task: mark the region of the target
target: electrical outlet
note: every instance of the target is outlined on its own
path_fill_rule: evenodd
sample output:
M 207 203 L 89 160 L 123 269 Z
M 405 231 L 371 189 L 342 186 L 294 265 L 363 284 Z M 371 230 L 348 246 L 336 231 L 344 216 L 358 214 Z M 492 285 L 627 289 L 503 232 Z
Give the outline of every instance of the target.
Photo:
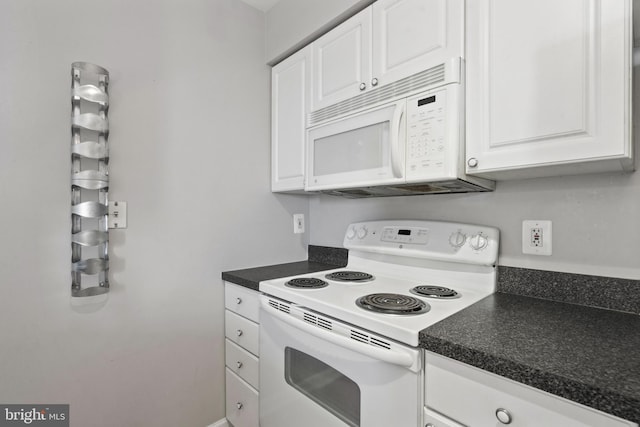
M 108 228 L 111 229 L 127 228 L 127 202 L 115 201 L 110 201 L 108 205 Z
M 300 234 L 305 232 L 305 229 L 304 214 L 295 214 L 293 215 L 293 219 L 294 233 L 296 234 Z
M 535 227 L 531 229 L 530 240 L 530 244 L 535 247 L 543 247 L 543 229 L 538 227 Z
M 540 255 L 550 256 L 552 253 L 552 222 L 547 220 L 524 220 L 522 224 L 522 251 L 525 254 Z

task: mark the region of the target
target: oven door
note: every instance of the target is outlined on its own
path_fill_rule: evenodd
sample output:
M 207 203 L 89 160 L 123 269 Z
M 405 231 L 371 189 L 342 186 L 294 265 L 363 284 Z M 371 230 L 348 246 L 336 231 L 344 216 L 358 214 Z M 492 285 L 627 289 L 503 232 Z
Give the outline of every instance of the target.
M 309 191 L 399 183 L 404 182 L 406 133 L 406 121 L 404 115 L 406 100 L 401 100 L 362 112 L 309 129 L 307 135 L 307 176 L 305 190 Z
M 422 395 L 422 351 L 399 344 L 283 301 L 263 295 L 261 299 L 260 328 L 260 427 L 355 427 L 418 427 L 421 421 Z

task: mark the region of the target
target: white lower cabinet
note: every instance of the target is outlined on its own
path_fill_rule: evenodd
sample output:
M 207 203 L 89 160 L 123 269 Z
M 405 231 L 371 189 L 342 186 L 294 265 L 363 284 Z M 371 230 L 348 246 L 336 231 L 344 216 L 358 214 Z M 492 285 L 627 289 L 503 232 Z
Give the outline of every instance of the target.
M 546 426 L 551 427 L 630 427 L 638 425 L 505 378 L 427 351 L 425 377 L 425 425 L 431 427 L 459 427 L 463 426 L 484 427 L 495 427 L 505 425 L 516 427 Z
M 253 354 L 258 355 L 259 351 L 259 327 L 257 323 L 238 315 L 226 309 L 225 314 L 225 334 L 226 338 L 234 342 L 246 350 Z
M 227 368 L 239 376 L 257 390 L 259 387 L 259 358 L 227 339 L 225 341 L 225 359 Z
M 235 427 L 259 427 L 259 402 L 258 391 L 251 386 L 227 368 L 226 373 L 226 416 L 228 421 Z
M 249 289 L 225 281 L 225 323 L 226 405 L 226 418 L 233 427 L 259 427 L 259 422 L 259 323 L 259 302 L 258 293 Z

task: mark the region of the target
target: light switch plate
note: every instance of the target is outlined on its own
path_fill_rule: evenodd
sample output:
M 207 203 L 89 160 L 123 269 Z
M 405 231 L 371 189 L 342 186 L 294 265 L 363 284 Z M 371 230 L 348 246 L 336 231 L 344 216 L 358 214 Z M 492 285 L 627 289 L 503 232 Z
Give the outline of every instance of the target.
M 117 201 L 109 201 L 108 218 L 108 229 L 114 229 L 127 228 L 127 202 Z
M 294 214 L 293 216 L 293 220 L 294 234 L 301 234 L 305 232 L 305 227 L 304 214 Z

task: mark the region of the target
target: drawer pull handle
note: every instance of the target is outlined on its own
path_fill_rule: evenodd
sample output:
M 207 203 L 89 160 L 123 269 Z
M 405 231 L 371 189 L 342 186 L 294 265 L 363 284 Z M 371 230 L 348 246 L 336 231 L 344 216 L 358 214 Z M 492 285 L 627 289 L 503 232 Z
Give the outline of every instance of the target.
M 475 158 L 470 158 L 467 163 L 469 167 L 477 167 L 479 163 L 477 159 Z
M 237 409 L 240 410 L 243 408 L 243 404 L 241 402 L 237 402 L 236 405 Z
M 363 83 L 361 83 L 359 87 L 360 91 L 364 91 L 366 89 L 366 85 L 363 81 Z
M 429 423 L 424 426 L 426 427 L 435 427 L 435 425 L 431 423 Z
M 236 300 L 236 302 L 238 305 L 242 303 L 242 299 L 239 297 L 237 297 Z
M 510 413 L 505 409 L 501 408 L 498 408 L 495 413 L 496 414 L 496 418 L 503 424 L 510 424 L 512 421 L 512 417 Z
M 237 361 L 237 363 L 236 364 L 238 369 L 242 368 L 243 364 L 241 361 Z
M 237 332 L 237 336 L 239 337 L 243 335 L 243 331 L 240 329 L 238 329 Z

